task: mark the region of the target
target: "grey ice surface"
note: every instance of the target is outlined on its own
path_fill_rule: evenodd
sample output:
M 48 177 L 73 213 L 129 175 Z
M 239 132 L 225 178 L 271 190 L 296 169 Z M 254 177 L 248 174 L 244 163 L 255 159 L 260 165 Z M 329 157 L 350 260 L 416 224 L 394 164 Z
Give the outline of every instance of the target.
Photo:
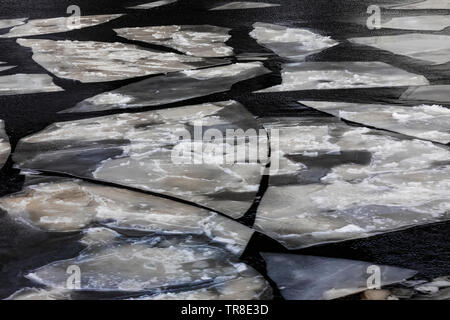
M 3 120 L 0 120 L 0 169 L 2 168 L 9 156 L 11 151 L 11 147 L 9 142 L 9 138 L 6 133 L 5 130 L 5 125 Z
M 435 9 L 450 9 L 450 1 L 448 0 L 418 0 L 414 1 L 406 1 L 402 4 L 399 4 L 383 5 L 383 7 L 399 10 L 412 10 Z
M 450 15 L 428 15 L 424 16 L 397 17 L 382 24 L 382 28 L 394 29 L 407 30 L 412 30 L 435 31 L 440 31 L 450 26 Z
M 411 73 L 381 62 L 303 62 L 301 63 L 291 63 L 283 65 L 282 76 L 282 84 L 258 91 L 256 92 L 277 92 L 290 91 L 313 90 L 338 89 L 363 88 L 382 87 L 408 86 L 425 85 L 430 84 L 424 76 Z
M 45 92 L 54 92 L 63 91 L 65 90 L 54 84 L 52 79 L 49 75 L 45 74 L 14 74 L 12 75 L 6 75 L 0 76 L 0 96 L 5 95 L 12 95 L 27 94 Z
M 226 10 L 247 9 L 255 9 L 262 8 L 275 7 L 280 6 L 279 4 L 275 4 L 259 2 L 230 2 L 223 5 L 218 6 L 211 9 L 209 10 Z
M 18 19 L 0 19 L 0 29 L 4 29 L 13 27 L 19 25 L 24 24 L 26 19 L 27 18 L 20 18 Z
M 159 1 L 155 1 L 139 5 L 131 7 L 128 7 L 128 9 L 150 9 L 167 5 L 178 2 L 176 1 L 178 0 L 163 0 Z
M 254 62 L 250 63 L 238 63 L 230 65 L 203 69 L 183 71 L 154 77 L 125 86 L 112 91 L 103 93 L 79 102 L 75 107 L 65 110 L 65 112 L 88 112 L 104 110 L 133 108 L 147 106 L 154 106 L 172 103 L 198 97 L 229 90 L 233 84 L 245 80 L 265 74 L 270 72 L 259 62 Z
M 288 254 L 266 253 L 261 253 L 267 264 L 268 276 L 275 282 L 280 289 L 282 296 L 288 300 L 331 300 L 350 295 L 367 290 L 369 286 L 373 282 L 368 282 L 369 277 L 373 274 L 374 270 L 380 272 L 379 285 L 384 286 L 403 281 L 415 275 L 415 271 L 411 270 L 359 261 L 321 257 Z
M 421 101 L 424 103 L 435 103 L 450 104 L 450 85 L 432 85 L 428 86 L 416 86 L 408 88 L 405 92 L 401 95 L 400 100 L 407 101 Z

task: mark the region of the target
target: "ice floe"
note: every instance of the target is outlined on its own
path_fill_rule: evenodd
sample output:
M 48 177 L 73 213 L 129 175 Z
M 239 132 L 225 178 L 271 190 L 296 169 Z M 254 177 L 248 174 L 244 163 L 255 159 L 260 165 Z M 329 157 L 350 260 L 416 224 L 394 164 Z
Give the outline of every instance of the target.
M 0 96 L 5 95 L 29 94 L 33 93 L 48 92 L 54 92 L 63 91 L 65 90 L 54 84 L 52 79 L 49 75 L 45 74 L 15 74 L 13 75 L 8 75 L 0 76 Z
M 382 129 L 388 130 L 408 135 L 422 139 L 429 140 L 445 144 L 450 143 L 450 109 L 439 105 L 420 105 L 411 107 L 398 105 L 365 104 L 336 102 L 306 101 L 299 101 L 304 105 L 333 115 L 343 119 Z
M 4 65 L 7 63 L 3 62 L 0 62 L 0 72 L 5 71 L 9 69 L 16 67 L 14 66 L 8 65 Z
M 135 239 L 126 239 L 107 229 L 97 228 L 87 230 L 85 236 L 81 241 L 88 247 L 75 258 L 54 262 L 30 272 L 26 277 L 50 290 L 67 290 L 67 271 L 70 266 L 77 266 L 81 272 L 80 282 L 77 291 L 107 291 L 156 294 L 185 291 L 189 291 L 196 287 L 204 288 L 222 285 L 226 285 L 230 282 L 243 280 L 243 286 L 235 285 L 235 289 L 243 288 L 249 280 L 256 279 L 260 275 L 249 266 L 238 261 L 237 257 L 225 250 L 192 237 L 147 237 Z M 264 281 L 258 285 L 261 292 L 268 289 L 268 284 Z M 249 290 L 254 292 L 255 288 Z
M 415 9 L 419 10 L 424 9 L 450 9 L 450 1 L 446 0 L 431 0 L 417 1 L 418 0 L 410 2 L 406 2 L 402 4 L 389 4 L 383 5 L 383 7 L 400 10 L 408 10 Z
M 421 101 L 425 103 L 435 103 L 450 104 L 450 85 L 431 85 L 429 86 L 417 86 L 409 88 L 401 95 L 400 100 L 407 101 Z
M 395 54 L 409 57 L 423 62 L 437 65 L 446 63 L 450 61 L 450 36 L 429 34 L 408 33 L 408 34 L 368 37 L 353 38 L 349 39 L 350 42 L 375 48 L 391 52 Z
M 295 60 L 303 60 L 309 55 L 315 54 L 338 44 L 338 42 L 328 37 L 310 31 L 304 28 L 290 28 L 283 26 L 258 22 L 253 25 L 253 31 L 249 34 L 261 45 L 266 47 L 274 52 L 279 56 Z
M 425 85 L 430 84 L 424 76 L 411 73 L 381 62 L 304 62 L 302 63 L 295 63 L 285 64 L 281 74 L 283 79 L 282 84 L 258 91 L 256 92 L 276 92 L 289 91 L 339 89 L 404 86 Z
M 128 7 L 128 9 L 150 9 L 163 6 L 177 2 L 177 0 L 163 0 L 159 1 L 155 1 L 139 5 L 131 7 Z
M 203 235 L 218 243 L 224 244 L 230 251 L 242 253 L 253 234 L 252 230 L 230 219 L 208 211 L 171 200 L 122 189 L 93 184 L 79 180 L 59 178 L 40 177 L 28 178 L 24 189 L 18 193 L 0 198 L 0 207 L 15 219 L 46 231 L 76 231 L 87 227 L 93 223 L 100 223 L 109 227 L 136 230 L 161 234 L 184 234 Z
M 98 82 L 111 81 L 154 74 L 172 72 L 214 65 L 217 61 L 211 62 L 202 58 L 188 56 L 171 53 L 143 49 L 133 45 L 118 43 L 112 43 L 88 41 L 57 41 L 42 39 L 17 39 L 18 44 L 33 49 L 33 60 L 49 71 L 59 77 L 86 82 Z
M 252 63 L 238 63 L 230 65 L 203 69 L 183 71 L 154 77 L 122 87 L 112 91 L 103 93 L 84 100 L 79 103 L 74 107 L 64 111 L 66 112 L 89 112 L 103 110 L 133 108 L 147 106 L 153 106 L 172 103 L 198 97 L 229 90 L 233 84 L 245 80 L 265 74 L 270 73 L 260 62 L 254 62 Z
M 118 35 L 124 38 L 172 48 L 189 55 L 200 57 L 218 57 L 231 56 L 233 53 L 233 49 L 224 43 L 232 37 L 228 34 L 231 29 L 208 25 L 170 25 L 168 26 L 136 27 L 137 28 L 123 28 L 114 30 Z
M 103 15 L 81 16 L 75 20 L 73 17 L 63 17 L 44 19 L 28 20 L 25 24 L 21 23 L 10 30 L 8 33 L 0 35 L 0 38 L 10 38 L 31 36 L 65 32 L 88 27 L 94 26 L 105 23 L 118 18 L 122 16 L 122 14 L 114 14 L 112 15 Z
M 267 264 L 268 276 L 277 284 L 283 297 L 288 300 L 330 300 L 343 297 L 367 290 L 372 285 L 381 287 L 406 280 L 417 273 L 412 270 L 382 265 L 377 265 L 367 262 L 321 257 L 288 254 L 266 253 L 261 253 Z M 374 280 L 371 280 L 371 275 Z
M 234 217 L 240 217 L 249 209 L 258 190 L 261 177 L 261 170 L 265 165 L 267 153 L 267 135 L 263 129 L 261 134 L 256 120 L 242 105 L 234 101 L 226 101 L 139 113 L 122 114 L 53 124 L 39 133 L 22 139 L 16 148 L 15 161 L 22 168 L 63 172 L 162 193 L 197 203 Z M 255 151 L 262 156 L 254 161 L 248 161 Z M 227 129 L 235 134 L 228 134 Z
M 222 5 L 218 6 L 211 9 L 209 10 L 226 10 L 245 9 L 252 9 L 263 8 L 280 6 L 280 4 L 276 4 L 259 2 L 232 2 Z
M 401 135 L 347 125 L 335 118 L 280 118 L 264 120 L 268 132 L 278 129 L 279 141 L 271 140 L 272 150 L 272 165 L 278 165 L 278 171 L 272 170 L 268 189 L 261 201 L 256 217 L 255 228 L 278 240 L 288 248 L 293 249 L 324 243 L 364 237 L 405 228 L 449 219 L 450 197 L 448 190 L 450 183 L 450 152 L 447 147 L 436 145 L 428 141 L 408 139 Z
M 27 18 L 20 18 L 18 19 L 0 19 L 0 30 L 3 29 L 10 28 L 15 26 L 24 24 L 26 19 Z
M 5 131 L 5 125 L 3 120 L 0 120 L 0 169 L 2 168 L 9 156 L 11 151 L 11 147 L 9 141 L 9 139 Z
M 450 26 L 450 15 L 431 15 L 427 16 L 421 16 L 399 17 L 394 18 L 382 24 L 382 28 L 409 30 L 437 31 L 440 31 Z

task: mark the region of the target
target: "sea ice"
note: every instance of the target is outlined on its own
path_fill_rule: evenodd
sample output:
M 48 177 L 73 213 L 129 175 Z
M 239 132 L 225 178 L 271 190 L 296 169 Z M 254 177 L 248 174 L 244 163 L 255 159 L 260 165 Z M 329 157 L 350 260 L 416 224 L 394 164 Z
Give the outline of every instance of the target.
M 431 15 L 427 16 L 417 16 L 399 17 L 393 18 L 387 22 L 382 24 L 382 28 L 409 30 L 437 31 L 440 31 L 450 26 L 450 15 Z
M 270 73 L 260 62 L 255 62 L 251 63 L 238 63 L 230 65 L 203 69 L 183 71 L 154 77 L 125 86 L 109 92 L 102 93 L 93 97 L 83 100 L 74 107 L 66 110 L 63 112 L 88 112 L 115 109 L 123 109 L 167 104 L 229 90 L 233 84 L 248 79 L 265 74 Z
M 228 34 L 231 29 L 208 25 L 170 25 L 168 26 L 161 26 L 143 27 L 115 29 L 114 31 L 121 37 L 131 40 L 169 47 L 192 56 L 203 57 L 223 57 L 233 55 L 233 49 L 224 43 L 232 37 Z
M 21 23 L 10 30 L 8 33 L 0 35 L 0 38 L 7 38 L 24 37 L 28 36 L 48 34 L 66 32 L 78 29 L 94 26 L 105 23 L 118 18 L 122 16 L 122 14 L 114 14 L 112 15 L 104 15 L 82 16 L 77 21 L 72 17 L 63 17 L 44 19 L 28 20 L 25 24 Z
M 15 74 L 13 75 L 8 75 L 0 76 L 0 96 L 5 95 L 29 94 L 33 93 L 48 92 L 54 92 L 63 91 L 65 90 L 54 84 L 52 78 L 46 74 Z
M 216 61 L 212 62 L 201 58 L 151 50 L 143 49 L 133 45 L 118 43 L 112 43 L 88 41 L 57 41 L 42 39 L 17 39 L 18 44 L 33 49 L 33 60 L 49 71 L 59 77 L 86 82 L 93 82 L 112 81 L 154 74 L 172 72 L 209 66 L 219 63 Z
M 449 162 L 450 152 L 448 147 L 436 145 L 428 141 L 409 139 L 404 136 L 361 127 L 350 126 L 334 118 L 280 118 L 264 120 L 266 129 L 270 132 L 277 128 L 280 141 L 271 140 L 272 150 L 271 164 L 279 166 L 278 170 L 272 170 L 268 189 L 263 197 L 256 216 L 255 228 L 277 240 L 291 250 L 318 244 L 371 236 L 377 234 L 449 219 L 450 201 L 450 166 Z
M 263 129 L 259 133 L 259 126 L 255 118 L 240 104 L 234 101 L 227 101 L 138 113 L 123 114 L 58 123 L 52 125 L 38 133 L 22 139 L 17 146 L 14 158 L 19 167 L 24 168 L 68 173 L 77 176 L 92 178 L 165 194 L 197 203 L 234 217 L 240 217 L 249 209 L 258 190 L 262 172 L 267 160 L 267 135 Z
M 401 95 L 400 100 L 413 101 L 421 101 L 425 103 L 435 103 L 450 104 L 450 85 L 431 85 L 429 86 L 416 86 L 409 88 Z
M 11 150 L 9 139 L 5 131 L 5 125 L 3 120 L 0 120 L 0 170 L 3 165 L 4 165 L 10 154 Z
M 321 257 L 288 254 L 266 253 L 261 253 L 267 264 L 268 276 L 277 284 L 283 297 L 288 300 L 330 300 L 343 297 L 367 290 L 371 285 L 380 286 L 384 286 L 403 281 L 417 274 L 412 270 L 359 261 Z M 369 278 L 374 275 L 374 282 Z
M 231 2 L 226 4 L 215 7 L 209 10 L 227 10 L 246 9 L 252 9 L 263 8 L 280 6 L 279 4 L 275 4 L 259 2 Z
M 155 1 L 148 3 L 143 4 L 131 7 L 128 7 L 128 9 L 150 9 L 158 7 L 163 6 L 177 2 L 177 0 L 163 0 L 159 1 Z
M 323 50 L 337 45 L 337 41 L 333 40 L 329 37 L 312 32 L 304 28 L 290 28 L 283 26 L 258 22 L 253 25 L 253 31 L 249 34 L 261 45 L 266 47 L 274 52 L 279 56 L 295 60 L 303 60 L 308 56 L 323 51 Z
M 419 1 L 415 0 L 417 1 L 412 1 L 401 4 L 397 4 L 383 5 L 383 7 L 392 9 L 401 10 L 413 10 L 418 9 L 416 10 L 429 9 L 450 9 L 450 1 L 448 0 L 431 0 Z
M 18 19 L 0 19 L 0 30 L 3 29 L 10 28 L 15 26 L 24 24 L 26 19 L 27 18 L 20 18 Z
M 350 42 L 358 44 L 377 48 L 378 49 L 388 51 L 398 55 L 406 56 L 427 63 L 437 65 L 446 63 L 450 61 L 450 36 L 444 35 L 423 34 L 413 33 L 409 33 L 407 34 L 370 37 L 353 38 L 349 39 Z
M 304 101 L 298 101 L 304 105 L 333 115 L 340 118 L 369 126 L 392 131 L 423 139 L 445 144 L 450 143 L 450 109 L 437 105 L 421 105 L 409 107 L 410 106 L 394 105 L 366 104 L 338 102 Z
M 301 63 L 295 63 L 285 64 L 281 73 L 283 81 L 281 85 L 279 85 L 258 91 L 256 92 L 275 92 L 305 90 L 315 90 L 357 88 L 385 87 L 417 85 L 426 85 L 430 83 L 424 76 L 410 73 L 387 64 L 380 62 L 303 62 Z

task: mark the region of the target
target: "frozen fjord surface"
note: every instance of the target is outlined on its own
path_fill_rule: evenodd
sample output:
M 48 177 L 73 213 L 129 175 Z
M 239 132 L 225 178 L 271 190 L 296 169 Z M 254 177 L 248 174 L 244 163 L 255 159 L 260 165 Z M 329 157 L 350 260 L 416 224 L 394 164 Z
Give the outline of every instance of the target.
M 201 58 L 144 49 L 129 44 L 88 41 L 57 41 L 42 39 L 17 39 L 18 44 L 33 49 L 33 60 L 49 71 L 61 78 L 76 80 L 83 82 L 97 82 L 112 81 L 160 73 L 166 73 L 209 66 L 220 63 L 216 60 L 208 60 Z
M 45 19 L 28 20 L 25 24 L 21 23 L 10 30 L 8 33 L 0 35 L 0 38 L 11 38 L 31 36 L 65 32 L 88 27 L 94 26 L 105 23 L 118 18 L 122 16 L 122 14 L 115 14 L 111 15 L 104 15 L 82 16 L 79 17 L 79 23 L 74 24 L 75 21 L 73 17 L 61 17 Z
M 150 9 L 163 6 L 177 2 L 177 0 L 163 0 L 159 1 L 155 1 L 139 5 L 131 7 L 128 7 L 128 9 Z
M 62 88 L 54 84 L 52 79 L 49 75 L 45 74 L 15 74 L 13 75 L 8 75 L 0 76 L 0 96 L 5 95 L 10 95 L 27 94 L 45 92 L 52 92 L 65 91 Z
M 5 125 L 3 120 L 0 120 L 0 169 L 1 169 L 7 160 L 11 152 L 11 147 L 9 142 L 9 138 L 6 133 L 5 130 Z
M 409 30 L 437 31 L 440 31 L 450 26 L 450 15 L 429 15 L 425 16 L 421 16 L 399 17 L 394 18 L 382 24 L 382 28 Z
M 247 9 L 253 9 L 262 8 L 275 7 L 280 6 L 280 4 L 276 4 L 259 2 L 231 2 L 226 4 L 215 7 L 209 10 L 226 10 Z
M 74 107 L 66 110 L 63 112 L 88 112 L 104 110 L 133 108 L 147 106 L 153 106 L 172 103 L 198 97 L 229 90 L 233 84 L 245 80 L 271 72 L 259 62 L 252 63 L 238 63 L 230 65 L 203 69 L 183 71 L 150 78 L 83 100 Z
M 14 158 L 20 168 L 55 171 L 111 182 L 166 194 L 197 203 L 237 218 L 243 215 L 250 207 L 258 190 L 262 172 L 266 159 L 262 158 L 260 163 L 246 161 L 253 151 L 258 151 L 267 156 L 267 139 L 265 135 L 250 134 L 247 139 L 243 136 L 234 141 L 234 138 L 226 138 L 226 129 L 259 129 L 258 124 L 253 116 L 240 104 L 234 101 L 226 101 L 139 113 L 124 114 L 74 121 L 57 123 L 34 135 L 25 138 L 20 141 Z M 193 126 L 201 124 L 205 129 L 216 129 L 216 140 L 208 139 L 203 142 L 193 135 L 181 141 L 180 136 L 193 131 Z M 224 156 L 235 154 L 229 147 L 235 143 L 237 150 L 246 149 L 250 152 L 238 152 L 234 161 L 223 163 Z M 259 150 L 255 150 L 258 146 L 254 139 L 260 139 Z M 197 163 L 192 163 L 192 157 L 201 160 Z M 173 161 L 172 154 L 180 161 Z
M 426 140 L 429 140 L 445 144 L 450 143 L 450 109 L 439 105 L 419 105 L 410 107 L 398 105 L 364 104 L 340 102 L 304 101 L 298 101 L 307 106 L 333 115 L 343 119 L 381 129 L 384 129 Z
M 342 259 L 287 254 L 267 253 L 261 253 L 267 265 L 268 276 L 275 282 L 280 289 L 282 296 L 288 300 L 331 300 L 350 295 L 367 290 L 368 285 L 367 280 L 371 274 L 368 270 L 372 263 Z M 381 285 L 384 286 L 403 281 L 415 275 L 416 271 L 383 265 L 376 265 L 380 268 L 381 274 Z
M 254 231 L 232 220 L 209 211 L 167 199 L 132 191 L 84 182 L 80 180 L 59 178 L 40 177 L 28 177 L 25 185 L 22 191 L 11 195 L 0 198 L 0 207 L 16 220 L 21 221 L 45 231 L 54 231 L 58 232 L 77 231 L 85 228 L 94 223 L 100 223 L 109 227 L 142 231 L 160 234 L 185 234 L 202 235 L 209 238 L 214 242 L 224 244 L 231 252 L 242 253 Z
M 0 19 L 0 30 L 3 29 L 10 28 L 15 26 L 20 25 L 25 23 L 26 18 L 20 18 L 18 19 Z
M 303 60 L 309 55 L 315 54 L 338 44 L 338 42 L 328 37 L 310 31 L 304 28 L 290 28 L 278 25 L 258 22 L 253 25 L 253 30 L 250 34 L 259 44 L 271 50 L 279 56 L 295 60 Z
M 431 85 L 429 86 L 418 86 L 409 88 L 401 95 L 400 100 L 407 101 L 421 101 L 425 103 L 435 103 L 450 104 L 450 85 Z
M 248 288 L 249 294 L 254 295 L 256 290 L 262 292 L 270 290 L 268 285 L 255 270 L 243 263 L 239 262 L 236 255 L 196 237 L 147 237 L 135 239 L 125 239 L 109 229 L 99 228 L 93 228 L 85 231 L 85 237 L 80 241 L 88 246 L 75 258 L 54 262 L 30 272 L 27 277 L 37 283 L 45 286 L 50 290 L 66 290 L 67 268 L 71 265 L 78 265 L 82 271 L 80 290 L 130 292 L 153 294 L 189 291 L 195 286 L 200 286 L 206 288 L 221 285 L 226 285 L 230 281 L 236 282 L 243 280 L 242 286 L 235 286 L 236 290 Z M 248 280 L 260 280 L 258 288 L 248 286 Z
M 450 9 L 450 1 L 446 0 L 427 0 L 423 1 L 414 1 L 406 2 L 402 4 L 382 5 L 382 7 L 400 10 L 404 10 L 417 9 L 419 10 L 424 9 Z
M 450 61 L 450 36 L 444 35 L 422 34 L 412 33 L 398 35 L 386 36 L 367 37 L 353 38 L 349 39 L 349 42 L 372 47 L 390 52 L 394 54 L 405 56 L 418 60 L 422 62 L 437 65 L 446 63 Z
M 309 90 L 341 89 L 356 88 L 362 88 L 419 85 L 426 85 L 430 83 L 424 76 L 411 73 L 381 62 L 303 62 L 301 63 L 291 63 L 283 65 L 282 76 L 282 84 L 262 90 L 257 91 L 258 93 Z
M 169 47 L 189 55 L 200 57 L 224 57 L 233 55 L 233 49 L 224 43 L 232 37 L 228 34 L 231 29 L 209 25 L 171 25 L 167 26 L 162 26 L 142 27 L 113 29 L 121 37 L 131 40 L 139 41 Z
M 364 237 L 405 228 L 449 219 L 450 197 L 448 190 L 450 179 L 449 149 L 427 141 L 407 139 L 403 136 L 360 127 L 349 126 L 334 118 L 325 119 L 313 118 L 279 118 L 265 121 L 266 130 L 278 129 L 280 138 L 277 147 L 275 139 L 271 140 L 273 156 L 279 155 L 279 171 L 272 170 L 268 189 L 261 202 L 256 217 L 255 228 L 278 240 L 290 250 L 325 243 Z

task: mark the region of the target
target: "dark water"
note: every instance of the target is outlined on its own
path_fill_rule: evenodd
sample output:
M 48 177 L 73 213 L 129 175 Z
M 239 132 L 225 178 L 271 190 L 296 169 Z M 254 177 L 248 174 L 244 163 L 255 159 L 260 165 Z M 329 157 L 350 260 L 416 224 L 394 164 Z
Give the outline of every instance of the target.
M 348 37 L 402 33 L 393 31 L 368 30 L 365 26 L 366 10 L 369 5 L 403 1 L 343 0 L 271 0 L 266 2 L 281 3 L 282 7 L 250 10 L 204 11 L 223 2 L 215 0 L 180 0 L 175 4 L 148 10 L 129 10 L 124 7 L 140 4 L 147 1 L 93 0 L 0 0 L 0 18 L 45 18 L 65 16 L 67 7 L 74 4 L 80 6 L 82 15 L 114 13 L 127 13 L 123 17 L 106 24 L 65 33 L 36 36 L 32 38 L 83 40 L 135 43 L 116 36 L 112 29 L 123 27 L 168 25 L 173 24 L 209 24 L 232 28 L 232 37 L 227 43 L 235 49 L 235 54 L 246 53 L 271 53 L 248 35 L 254 22 L 276 23 L 288 26 L 309 27 L 343 42 L 339 45 L 307 58 L 310 61 L 381 61 L 411 72 L 425 75 L 432 84 L 450 84 L 449 64 L 430 68 L 411 63 L 410 59 L 375 50 L 357 47 L 345 42 Z M 53 77 L 55 84 L 64 88 L 64 92 L 9 96 L 0 96 L 0 119 L 4 119 L 13 149 L 20 138 L 40 130 L 53 122 L 85 118 L 116 113 L 121 111 L 109 111 L 86 114 L 58 114 L 57 112 L 71 107 L 86 98 L 145 78 L 103 83 L 87 84 L 57 78 L 32 61 L 30 49 L 19 46 L 14 39 L 1 39 L 0 44 L 0 60 L 19 67 L 5 71 L 3 75 L 19 73 L 46 73 Z M 450 275 L 450 223 L 440 223 L 372 237 L 300 250 L 294 253 L 362 260 L 419 270 L 421 276 L 432 277 Z M 280 70 L 283 59 L 273 56 L 263 64 L 274 73 L 236 84 L 230 91 L 163 106 L 133 109 L 126 112 L 135 112 L 207 102 L 233 99 L 243 103 L 255 116 L 327 116 L 300 105 L 295 101 L 314 99 L 357 102 L 388 102 L 399 97 L 406 88 L 393 88 L 313 91 L 261 94 L 255 95 L 250 92 L 281 83 Z M 49 233 L 33 230 L 13 222 L 4 214 L 0 213 L 0 298 L 6 297 L 18 289 L 32 284 L 22 276 L 30 270 L 53 261 L 74 257 L 83 247 L 76 241 L 81 237 L 78 233 Z M 264 236 L 257 234 L 252 239 L 242 259 L 255 267 L 264 274 L 264 264 L 258 255 L 260 251 L 285 251 L 280 245 Z M 20 190 L 23 182 L 10 159 L 0 173 L 0 196 Z M 241 222 L 252 225 L 258 200 Z M 268 182 L 266 177 L 262 183 L 259 196 L 263 195 Z M 166 48 L 138 43 L 143 47 L 172 51 Z M 401 14 L 393 10 L 390 14 Z

